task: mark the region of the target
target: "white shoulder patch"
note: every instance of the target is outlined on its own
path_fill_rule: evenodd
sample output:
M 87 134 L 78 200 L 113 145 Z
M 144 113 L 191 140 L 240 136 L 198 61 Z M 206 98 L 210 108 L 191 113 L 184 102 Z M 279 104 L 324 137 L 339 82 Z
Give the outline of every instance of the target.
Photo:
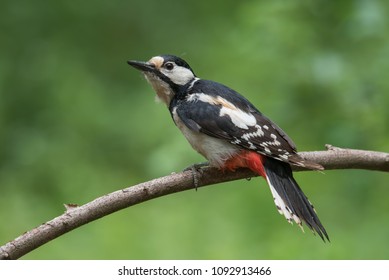
M 256 120 L 254 116 L 252 114 L 248 113 L 236 108 L 222 107 L 220 111 L 220 116 L 223 116 L 228 115 L 231 119 L 232 122 L 238 127 L 244 129 L 248 129 L 248 126 L 252 126 L 256 125 Z
M 236 107 L 235 105 L 223 98 L 219 96 L 215 97 L 204 93 L 196 93 L 189 96 L 187 100 L 190 101 L 200 101 L 214 105 L 221 105 L 220 116 L 229 116 L 234 125 L 238 127 L 243 129 L 247 129 L 251 126 L 256 126 L 256 118 L 250 113 L 245 112 Z

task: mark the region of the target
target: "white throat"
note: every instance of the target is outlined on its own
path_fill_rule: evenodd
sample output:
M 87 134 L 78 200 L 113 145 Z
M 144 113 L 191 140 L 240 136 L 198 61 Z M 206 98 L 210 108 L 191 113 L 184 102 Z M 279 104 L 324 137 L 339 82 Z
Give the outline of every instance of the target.
M 174 95 L 174 93 L 171 89 L 169 85 L 154 74 L 152 73 L 145 73 L 145 77 L 148 82 L 150 83 L 157 95 L 156 96 L 156 100 L 162 102 L 167 106 L 169 106 L 170 102 Z

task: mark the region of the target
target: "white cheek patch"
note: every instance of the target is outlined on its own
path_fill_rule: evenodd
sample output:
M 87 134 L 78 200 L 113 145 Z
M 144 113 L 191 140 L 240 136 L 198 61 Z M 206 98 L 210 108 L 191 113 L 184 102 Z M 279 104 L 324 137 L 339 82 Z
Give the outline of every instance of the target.
M 161 67 L 161 72 L 166 76 L 174 83 L 180 85 L 184 85 L 194 79 L 194 74 L 188 69 L 184 67 L 179 66 L 175 66 L 174 69 L 169 71 L 169 70 L 162 68 Z

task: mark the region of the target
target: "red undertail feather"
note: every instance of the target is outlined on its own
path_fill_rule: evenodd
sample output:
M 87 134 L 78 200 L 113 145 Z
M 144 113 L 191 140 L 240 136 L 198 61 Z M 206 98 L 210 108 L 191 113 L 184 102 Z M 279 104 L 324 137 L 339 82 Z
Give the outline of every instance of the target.
M 296 222 L 303 230 L 302 223 L 304 222 L 315 234 L 315 232 L 324 240 L 330 240 L 325 229 L 321 223 L 315 211 L 313 206 L 302 191 L 293 177 L 292 170 L 290 164 L 279 160 L 264 156 L 252 151 L 243 151 L 225 162 L 223 169 L 233 171 L 240 167 L 244 168 L 248 168 L 254 172 L 265 178 L 269 185 L 276 206 L 280 214 L 281 214 L 291 223 Z
M 238 168 L 248 168 L 266 179 L 266 175 L 263 164 L 265 159 L 263 156 L 255 152 L 249 151 L 243 151 L 226 161 L 224 166 L 223 169 L 226 169 L 232 171 L 236 170 Z

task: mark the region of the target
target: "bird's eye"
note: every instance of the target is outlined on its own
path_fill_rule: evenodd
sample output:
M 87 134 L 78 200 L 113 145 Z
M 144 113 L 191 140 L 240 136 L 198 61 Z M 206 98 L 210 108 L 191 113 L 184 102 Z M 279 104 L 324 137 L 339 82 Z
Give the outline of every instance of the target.
M 174 64 L 170 62 L 169 62 L 165 64 L 165 68 L 168 70 L 172 70 L 174 68 Z

